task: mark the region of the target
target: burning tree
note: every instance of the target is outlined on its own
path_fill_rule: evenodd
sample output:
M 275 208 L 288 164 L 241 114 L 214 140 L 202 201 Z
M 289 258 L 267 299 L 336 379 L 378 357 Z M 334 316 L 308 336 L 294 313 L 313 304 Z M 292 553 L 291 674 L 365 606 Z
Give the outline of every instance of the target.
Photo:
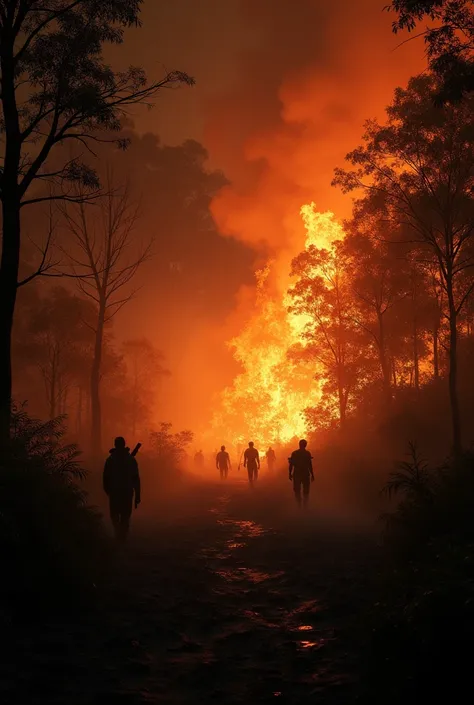
M 257 273 L 258 281 L 254 313 L 243 331 L 229 343 L 235 358 L 243 367 L 242 373 L 237 376 L 232 386 L 222 392 L 219 411 L 214 416 L 213 426 L 226 442 L 238 445 L 252 438 L 259 444 L 275 443 L 279 440 L 288 441 L 304 432 L 305 426 L 303 412 L 306 405 L 316 401 L 320 393 L 318 384 L 314 382 L 309 367 L 288 359 L 288 350 L 298 339 L 298 334 L 292 326 L 291 315 L 288 310 L 287 290 L 277 290 L 272 282 L 272 264 Z
M 229 343 L 235 358 L 242 366 L 242 372 L 236 378 L 232 386 L 225 389 L 221 396 L 219 408 L 214 417 L 212 425 L 214 434 L 237 446 L 252 438 L 259 444 L 286 442 L 304 434 L 307 428 L 304 409 L 318 405 L 321 395 L 321 386 L 326 380 L 324 366 L 309 355 L 296 357 L 288 355 L 289 350 L 300 344 L 308 319 L 306 313 L 291 310 L 294 301 L 290 293 L 290 276 L 281 277 L 280 271 L 290 272 L 291 261 L 285 260 L 277 263 L 271 262 L 257 274 L 257 288 L 254 309 L 244 330 Z M 333 241 L 343 238 L 343 230 L 331 213 L 317 213 L 314 204 L 302 206 L 301 213 L 306 231 L 306 247 L 330 248 Z

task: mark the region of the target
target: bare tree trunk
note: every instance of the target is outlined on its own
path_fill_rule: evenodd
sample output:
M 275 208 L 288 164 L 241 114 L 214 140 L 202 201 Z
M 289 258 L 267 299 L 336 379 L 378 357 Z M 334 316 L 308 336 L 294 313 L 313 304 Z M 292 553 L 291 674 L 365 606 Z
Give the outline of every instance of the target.
M 20 232 L 19 214 L 9 212 L 4 200 L 3 205 L 3 244 L 0 274 L 0 405 L 0 446 L 7 444 L 10 434 L 10 421 L 12 390 L 12 370 L 11 347 L 13 316 L 15 310 L 19 256 Z
M 458 338 L 457 329 L 457 315 L 452 284 L 454 284 L 448 274 L 447 283 L 447 289 L 449 309 L 449 324 L 450 328 L 449 343 L 449 391 L 451 412 L 452 432 L 452 443 L 454 455 L 458 457 L 462 450 L 462 437 L 461 418 L 459 405 L 457 363 L 457 342 Z
M 17 290 L 17 282 L 19 263 L 19 254 L 20 232 L 19 213 L 14 204 L 8 204 L 8 195 L 3 200 L 3 242 L 0 273 L 0 406 L 0 446 L 7 445 L 10 433 L 10 422 L 12 391 L 12 375 L 11 342 L 13 322 Z
M 138 360 L 135 360 L 133 364 L 134 365 L 133 378 L 133 385 L 132 408 L 132 434 L 135 439 L 137 429 L 138 407 Z
M 68 390 L 68 385 L 66 384 L 62 387 L 61 396 L 61 408 L 60 412 L 63 416 L 67 414 Z
M 63 382 L 61 372 L 58 376 L 58 381 L 57 404 L 57 414 L 62 416 L 63 412 Z
M 417 318 L 414 314 L 413 321 L 413 353 L 414 375 L 414 385 L 416 392 L 419 392 L 420 385 L 419 364 L 419 353 L 418 330 Z
M 84 396 L 83 407 L 83 417 L 84 439 L 85 443 L 88 443 L 85 440 L 86 430 L 87 428 L 87 433 L 90 437 L 91 421 L 91 409 L 90 386 L 90 382 L 83 391 Z M 90 438 L 88 440 L 90 443 Z
M 98 316 L 95 339 L 94 355 L 93 359 L 90 384 L 91 410 L 91 451 L 94 458 L 99 458 L 102 452 L 102 423 L 101 410 L 100 389 L 101 367 L 103 336 L 105 317 L 105 301 L 101 300 L 99 307 Z
M 137 370 L 135 370 L 134 381 L 134 386 L 132 402 L 132 434 L 134 438 L 136 434 L 136 428 L 138 412 L 138 375 Z
M 433 374 L 435 380 L 439 379 L 439 327 L 437 323 L 433 332 Z
M 339 423 L 341 430 L 345 427 L 346 423 L 346 414 L 347 400 L 343 385 L 339 375 L 338 386 L 338 391 L 339 413 Z
M 411 295 L 412 313 L 413 361 L 414 383 L 415 390 L 418 394 L 420 386 L 419 361 L 419 344 L 418 321 L 418 295 L 419 275 L 415 266 L 413 265 L 411 269 Z
M 439 363 L 439 335 L 441 324 L 442 310 L 443 306 L 441 301 L 440 294 L 437 290 L 437 283 L 434 276 L 432 280 L 433 286 L 433 291 L 435 306 L 432 336 L 433 360 L 433 376 L 435 380 L 439 379 L 440 372 Z
M 58 388 L 59 384 L 58 377 L 58 371 L 59 367 L 58 360 L 59 355 L 56 346 L 53 346 L 51 353 L 49 385 L 48 395 L 49 397 L 49 416 L 50 420 L 56 417 L 56 404 L 58 396 Z
M 20 123 L 15 94 L 15 64 L 13 59 L 14 39 L 4 35 L 0 61 L 2 80 L 1 98 L 3 110 L 3 129 L 5 143 L 4 158 L 2 166 L 2 253 L 0 265 L 0 447 L 7 444 L 10 436 L 10 422 L 12 395 L 12 378 L 11 339 L 17 291 L 20 253 L 20 195 L 18 191 L 18 174 L 21 155 L 21 138 Z
M 91 422 L 90 426 L 91 450 L 93 457 L 98 458 L 102 451 L 102 421 L 100 392 L 103 337 L 105 323 L 111 320 L 118 311 L 133 297 L 134 291 L 130 290 L 126 295 L 121 290 L 129 285 L 139 267 L 148 256 L 150 245 L 141 251 L 135 260 L 128 260 L 128 249 L 132 241 L 132 234 L 138 215 L 138 207 L 131 204 L 127 185 L 120 192 L 113 186 L 112 171 L 107 169 L 107 193 L 102 198 L 100 215 L 101 219 L 102 237 L 97 239 L 90 228 L 84 204 L 79 204 L 78 218 L 73 217 L 65 211 L 65 216 L 78 246 L 84 254 L 86 259 L 84 266 L 90 273 L 92 278 L 77 279 L 79 289 L 98 302 L 99 309 L 95 334 L 95 347 L 90 379 L 90 399 Z
M 387 360 L 385 340 L 385 335 L 383 313 L 377 312 L 379 331 L 379 356 L 382 373 L 384 396 L 387 404 L 391 404 L 392 398 L 390 377 L 391 377 L 390 367 Z
M 56 375 L 53 370 L 51 377 L 50 384 L 49 397 L 49 416 L 50 420 L 56 417 Z

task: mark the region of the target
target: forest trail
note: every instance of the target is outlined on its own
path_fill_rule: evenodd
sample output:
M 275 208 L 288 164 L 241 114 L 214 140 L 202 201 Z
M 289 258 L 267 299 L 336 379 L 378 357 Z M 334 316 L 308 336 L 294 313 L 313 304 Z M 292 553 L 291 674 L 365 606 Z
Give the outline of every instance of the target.
M 217 702 L 228 705 L 273 703 L 291 705 L 315 702 L 332 705 L 355 702 L 355 658 L 358 644 L 350 644 L 350 625 L 359 610 L 357 588 L 362 541 L 356 537 L 329 532 L 318 525 L 314 514 L 281 516 L 265 500 L 264 483 L 252 493 L 245 483 L 230 482 L 226 484 L 196 484 L 184 503 L 176 496 L 151 522 L 135 513 L 132 538 L 122 552 L 107 587 L 107 602 L 100 614 L 83 614 L 76 624 L 50 625 L 32 633 L 16 633 L 8 658 L 2 665 L 0 699 L 7 705 L 65 704 L 70 705 L 135 705 L 156 703 L 171 705 Z

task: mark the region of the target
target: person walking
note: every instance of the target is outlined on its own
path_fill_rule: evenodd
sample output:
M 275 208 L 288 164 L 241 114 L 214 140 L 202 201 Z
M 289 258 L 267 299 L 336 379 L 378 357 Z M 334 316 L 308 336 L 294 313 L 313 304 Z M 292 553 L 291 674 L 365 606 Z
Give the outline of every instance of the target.
M 307 507 L 309 499 L 310 486 L 314 479 L 311 453 L 307 449 L 307 441 L 303 439 L 299 441 L 299 450 L 294 450 L 289 459 L 289 480 L 293 482 L 293 488 L 296 501 L 300 508 L 303 502 L 303 507 Z
M 204 455 L 201 449 L 195 454 L 194 459 L 194 465 L 196 469 L 197 470 L 201 472 L 204 466 Z
M 254 446 L 254 442 L 249 442 L 248 447 L 245 451 L 244 456 L 244 465 L 247 469 L 249 482 L 251 486 L 258 478 L 258 472 L 260 468 L 260 459 L 258 450 Z
M 229 453 L 225 451 L 225 446 L 222 444 L 220 452 L 216 456 L 216 467 L 220 472 L 220 476 L 221 480 L 228 478 L 228 472 L 230 468 L 230 460 Z
M 126 445 L 124 438 L 119 436 L 114 440 L 114 447 L 109 452 L 109 456 L 105 462 L 103 474 L 103 488 L 109 499 L 110 517 L 114 528 L 115 536 L 118 541 L 124 542 L 128 535 L 133 506 L 133 501 L 135 497 L 135 509 L 141 503 L 141 486 L 138 465 L 136 460 Z
M 274 469 L 276 460 L 276 456 L 274 451 L 270 445 L 266 453 L 267 466 L 270 473 L 272 473 Z

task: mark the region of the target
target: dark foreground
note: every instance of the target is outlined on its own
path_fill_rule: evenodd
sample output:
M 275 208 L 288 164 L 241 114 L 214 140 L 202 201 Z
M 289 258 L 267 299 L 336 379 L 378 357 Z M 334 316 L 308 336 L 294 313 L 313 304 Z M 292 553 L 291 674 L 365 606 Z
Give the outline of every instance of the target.
M 268 501 L 264 482 L 252 495 L 245 484 L 230 483 L 226 485 L 196 485 L 186 492 L 186 501 L 179 494 L 157 509 L 153 520 L 138 513 L 134 516 L 134 535 L 119 556 L 106 588 L 102 609 L 82 611 L 74 620 L 64 618 L 61 624 L 15 627 L 4 632 L 8 657 L 0 662 L 0 699 L 5 705 L 64 704 L 70 705 L 159 703 L 163 705 L 218 702 L 230 705 L 236 703 L 333 704 L 357 702 L 357 620 L 365 600 L 360 565 L 367 564 L 369 541 L 347 530 L 337 533 L 313 511 L 303 518 L 280 504 L 279 494 Z

